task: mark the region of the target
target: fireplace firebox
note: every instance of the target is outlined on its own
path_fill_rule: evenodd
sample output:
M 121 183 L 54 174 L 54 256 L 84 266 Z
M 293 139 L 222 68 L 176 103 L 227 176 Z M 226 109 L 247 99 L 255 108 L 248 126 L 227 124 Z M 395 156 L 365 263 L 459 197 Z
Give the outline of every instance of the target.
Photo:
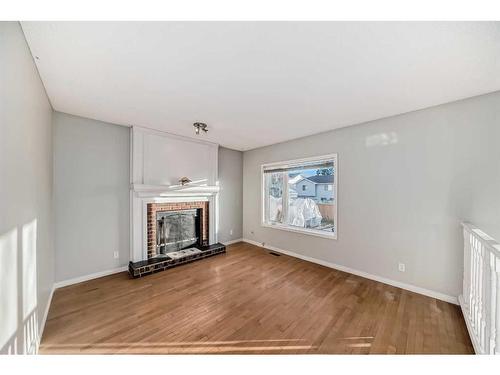
M 169 211 L 160 211 L 156 213 L 156 256 L 159 257 L 191 247 L 194 245 L 202 245 L 201 241 L 201 230 L 200 219 L 201 209 L 187 209 L 189 210 Z
M 178 251 L 191 246 L 206 246 L 209 242 L 208 230 L 209 223 L 208 214 L 209 206 L 207 201 L 195 201 L 193 202 L 151 203 L 147 204 L 147 259 L 163 257 L 168 253 Z

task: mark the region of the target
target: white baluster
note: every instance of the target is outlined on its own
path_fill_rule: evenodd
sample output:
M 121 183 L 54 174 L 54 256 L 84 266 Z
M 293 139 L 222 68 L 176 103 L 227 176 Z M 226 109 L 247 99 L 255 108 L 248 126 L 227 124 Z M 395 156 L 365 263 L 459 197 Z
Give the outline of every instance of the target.
M 497 327 L 496 323 L 497 297 L 497 289 L 498 287 L 497 282 L 497 278 L 496 259 L 495 255 L 492 251 L 489 255 L 490 275 L 490 308 L 489 312 L 490 320 L 490 326 L 489 349 L 487 353 L 494 354 L 495 350 L 496 343 Z
M 473 236 L 472 241 L 473 264 L 474 274 L 473 286 L 474 285 L 472 296 L 473 298 L 473 318 L 472 322 L 473 322 L 474 333 L 478 338 L 478 272 L 478 258 L 477 245 L 477 241 Z
M 470 281 L 471 283 L 470 274 L 471 257 L 470 250 L 469 241 L 470 233 L 464 228 L 463 234 L 464 242 L 464 267 L 463 290 L 463 294 L 462 299 L 463 297 L 464 308 L 467 314 L 470 314 Z
M 469 245 L 471 260 L 471 269 L 470 292 L 470 324 L 474 327 L 475 305 L 474 297 L 475 289 L 475 258 L 472 233 L 470 233 L 469 236 Z
M 495 322 L 495 341 L 494 353 L 500 355 L 500 331 L 499 333 L 500 327 L 500 257 L 497 255 L 495 258 L 496 289 L 495 314 L 494 312 Z
M 483 255 L 483 247 L 481 242 L 477 241 L 478 253 L 478 286 L 477 291 L 478 295 L 477 304 L 478 308 L 477 319 L 477 323 L 479 339 L 480 346 L 483 351 L 484 349 L 484 344 L 483 321 Z
M 489 333 L 486 329 L 488 325 L 487 323 L 487 319 L 489 308 L 489 295 L 488 291 L 490 274 L 489 271 L 489 259 L 487 255 L 488 250 L 483 243 L 480 243 L 480 275 L 481 284 L 480 293 L 480 340 L 483 351 L 488 352 L 489 342 Z
M 476 253 L 474 243 L 474 238 L 471 233 L 469 238 L 470 244 L 470 252 L 472 260 L 471 261 L 471 291 L 470 295 L 471 303 L 471 323 L 474 328 L 476 313 Z
M 462 299 L 464 317 L 467 322 L 470 335 L 477 353 L 484 354 L 500 354 L 500 244 L 480 230 L 472 225 L 465 223 L 463 227 L 464 243 L 464 267 Z

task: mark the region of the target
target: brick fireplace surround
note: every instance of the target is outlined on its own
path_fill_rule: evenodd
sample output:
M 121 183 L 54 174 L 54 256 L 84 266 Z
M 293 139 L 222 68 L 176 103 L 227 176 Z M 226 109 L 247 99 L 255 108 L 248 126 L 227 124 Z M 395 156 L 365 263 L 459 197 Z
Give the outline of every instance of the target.
M 226 252 L 226 247 L 220 243 L 209 245 L 209 201 L 194 201 L 192 202 L 151 203 L 147 203 L 147 236 L 148 244 L 147 259 L 142 261 L 134 262 L 129 262 L 129 274 L 135 278 L 161 271 L 183 264 Z M 196 246 L 201 252 L 194 255 L 190 255 L 179 259 L 172 259 L 167 256 L 155 257 L 156 253 L 156 216 L 157 212 L 186 210 L 191 209 L 200 209 L 201 243 Z
M 208 228 L 209 224 L 209 213 L 208 211 L 209 207 L 207 201 L 198 201 L 196 202 L 186 202 L 164 203 L 151 203 L 147 204 L 147 245 L 148 243 L 147 252 L 148 259 L 154 258 L 157 254 L 156 241 L 156 228 L 157 224 L 156 217 L 157 212 L 172 211 L 195 209 L 200 209 L 201 213 L 200 223 L 201 225 L 201 245 L 207 245 L 209 240 Z

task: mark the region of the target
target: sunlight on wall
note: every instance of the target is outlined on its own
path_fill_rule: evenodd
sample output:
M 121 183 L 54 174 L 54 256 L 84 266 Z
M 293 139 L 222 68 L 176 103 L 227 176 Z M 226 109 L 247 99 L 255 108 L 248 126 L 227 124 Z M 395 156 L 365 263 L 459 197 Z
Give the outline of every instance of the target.
M 23 319 L 27 319 L 37 305 L 37 280 L 36 259 L 37 221 L 35 219 L 27 224 L 23 225 L 22 230 L 23 277 Z
M 382 133 L 371 135 L 367 137 L 366 136 L 365 143 L 366 147 L 386 146 L 389 145 L 398 143 L 398 137 L 396 133 L 394 132 L 390 132 L 388 133 Z
M 17 297 L 18 293 L 17 280 L 17 242 L 18 230 L 15 228 L 0 236 L 0 353 L 17 353 L 17 340 L 16 336 L 17 324 L 17 308 L 18 304 Z
M 39 334 L 38 319 L 37 310 L 36 309 L 24 320 L 23 327 L 23 340 L 24 344 L 23 353 L 26 354 L 35 354 L 38 352 L 39 338 Z
M 37 233 L 37 220 L 35 219 L 22 226 L 22 238 L 23 290 L 23 322 L 24 344 L 24 353 L 30 354 L 36 352 L 36 347 L 38 339 L 37 306 L 37 268 L 36 255 Z

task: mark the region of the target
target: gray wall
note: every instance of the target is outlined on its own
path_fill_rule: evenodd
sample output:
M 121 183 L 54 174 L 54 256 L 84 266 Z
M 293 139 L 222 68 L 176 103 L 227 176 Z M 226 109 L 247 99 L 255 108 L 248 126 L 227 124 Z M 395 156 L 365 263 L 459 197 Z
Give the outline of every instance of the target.
M 500 238 L 500 92 L 452 103 L 249 151 L 244 153 L 244 192 L 243 207 L 244 237 L 253 240 L 315 258 L 457 297 L 461 289 L 463 251 L 460 222 L 464 219 L 475 224 L 491 235 Z M 325 239 L 260 226 L 260 164 L 336 152 L 339 161 L 338 212 L 338 240 Z M 406 273 L 398 272 L 398 262 L 406 263 Z
M 129 161 L 130 137 L 129 128 L 62 113 L 54 112 L 54 176 L 55 198 L 54 202 L 56 223 L 55 236 L 56 258 L 56 281 L 63 281 L 87 275 L 110 270 L 127 265 L 130 258 L 129 245 L 130 238 L 129 185 Z M 219 200 L 220 209 L 219 222 L 219 241 L 223 242 L 242 237 L 242 168 L 243 156 L 241 152 L 219 147 L 219 182 L 221 189 Z M 119 259 L 114 258 L 114 251 L 119 251 Z
M 57 112 L 54 112 L 54 172 L 56 229 L 55 234 L 56 258 L 56 281 L 61 281 L 117 268 L 128 264 L 130 251 L 129 244 L 129 157 L 130 138 L 129 128 Z M 114 251 L 119 251 L 119 259 L 114 258 Z
M 17 22 L 0 22 L 0 204 L 0 353 L 9 352 L 28 352 L 34 349 L 36 337 L 23 335 L 24 330 L 32 325 L 41 329 L 44 316 L 54 279 L 53 215 L 52 210 L 52 127 L 51 122 L 52 110 L 26 42 L 20 26 Z
M 219 183 L 221 190 L 219 196 L 219 225 L 218 238 L 219 242 L 225 242 L 242 238 L 242 214 L 243 174 L 243 153 L 241 152 L 221 147 L 219 148 L 218 169 Z

